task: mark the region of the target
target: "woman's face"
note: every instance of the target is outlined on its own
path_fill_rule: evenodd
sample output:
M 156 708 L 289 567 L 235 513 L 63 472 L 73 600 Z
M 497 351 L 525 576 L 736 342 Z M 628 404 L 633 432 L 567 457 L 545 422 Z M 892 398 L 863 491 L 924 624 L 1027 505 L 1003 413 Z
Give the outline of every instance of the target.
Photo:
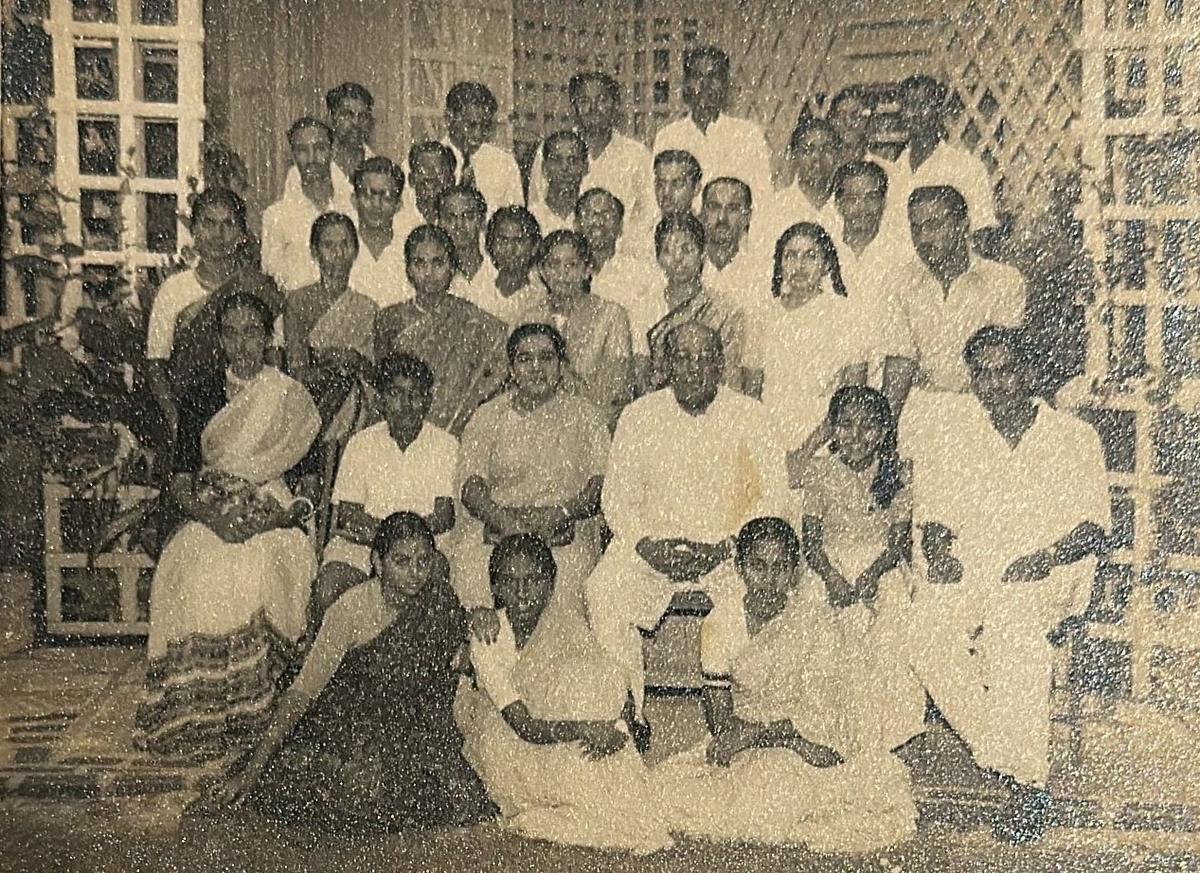
M 746 588 L 743 603 L 747 615 L 757 622 L 765 622 L 776 616 L 786 605 L 788 595 L 795 585 L 797 562 L 794 556 L 789 555 L 783 543 L 767 540 L 755 543 L 739 561 L 737 567 Z
M 535 402 L 545 400 L 554 394 L 559 385 L 562 365 L 551 338 L 543 334 L 535 334 L 522 339 L 516 349 L 511 366 L 512 376 L 519 394 L 527 400 Z
M 566 297 L 584 293 L 587 280 L 590 275 L 589 266 L 573 244 L 565 242 L 553 246 L 539 266 L 539 274 L 552 295 Z
M 806 235 L 800 234 L 789 240 L 784 246 L 781 255 L 781 267 L 784 289 L 792 293 L 801 293 L 810 292 L 819 288 L 821 281 L 827 272 L 827 267 L 823 254 L 815 241 Z
M 260 314 L 255 310 L 245 306 L 229 309 L 222 318 L 220 332 L 220 340 L 228 365 L 239 378 L 248 378 L 257 374 L 262 367 L 267 341 L 267 333 Z
M 669 283 L 676 285 L 686 285 L 696 280 L 700 275 L 702 267 L 702 248 L 692 234 L 684 230 L 676 230 L 667 234 L 663 241 L 662 249 L 658 257 L 659 264 L 667 276 Z
M 377 557 L 376 567 L 384 597 L 390 603 L 395 604 L 404 599 L 417 596 L 428 584 L 432 575 L 436 554 L 435 550 L 426 539 L 420 536 L 411 536 L 393 544 L 387 554 Z
M 343 281 L 348 277 L 357 255 L 357 243 L 349 228 L 340 222 L 325 227 L 312 253 L 317 262 L 321 274 L 326 280 Z
M 874 413 L 864 405 L 850 404 L 842 409 L 833 423 L 832 438 L 837 447 L 837 452 L 842 459 L 850 464 L 864 463 L 875 457 L 884 437 L 884 428 Z
M 547 576 L 528 555 L 517 553 L 502 563 L 498 570 L 495 588 L 497 596 L 497 605 L 505 609 L 511 622 L 529 627 L 535 626 L 553 591 L 553 579 Z
M 445 247 L 435 240 L 426 239 L 413 246 L 411 255 L 406 262 L 406 272 L 409 280 L 417 294 L 425 296 L 445 293 L 449 288 L 453 273 L 449 253 Z
M 195 222 L 192 231 L 194 244 L 200 258 L 207 261 L 222 260 L 233 256 L 244 235 L 235 213 L 229 206 L 222 203 L 212 203 L 202 209 Z

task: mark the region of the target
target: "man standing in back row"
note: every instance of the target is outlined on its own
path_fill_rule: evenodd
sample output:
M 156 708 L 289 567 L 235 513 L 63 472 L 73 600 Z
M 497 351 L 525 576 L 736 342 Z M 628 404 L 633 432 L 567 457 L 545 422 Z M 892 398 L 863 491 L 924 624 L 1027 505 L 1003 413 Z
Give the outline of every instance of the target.
M 459 82 L 452 87 L 446 96 L 445 117 L 448 134 L 447 144 L 457 161 L 458 185 L 477 189 L 483 196 L 489 212 L 507 205 L 526 205 L 519 170 L 512 154 L 491 142 L 496 130 L 497 101 L 486 85 L 475 82 Z

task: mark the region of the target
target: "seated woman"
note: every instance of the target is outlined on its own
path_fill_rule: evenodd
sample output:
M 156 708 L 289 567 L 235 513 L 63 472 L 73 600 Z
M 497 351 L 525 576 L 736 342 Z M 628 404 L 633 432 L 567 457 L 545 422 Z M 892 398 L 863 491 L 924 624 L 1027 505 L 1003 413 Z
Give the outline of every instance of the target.
M 219 806 L 247 803 L 268 817 L 343 832 L 473 824 L 494 817 L 495 810 L 477 776 L 462 755 L 463 739 L 451 714 L 459 676 L 453 666 L 467 633 L 464 617 L 449 584 L 447 564 L 426 522 L 416 514 L 400 511 L 380 523 L 372 547 L 373 577 L 346 592 L 331 608 L 296 680 L 283 696 L 268 729 L 242 771 L 217 788 L 213 797 Z
M 148 646 L 147 695 L 135 716 L 141 746 L 160 752 L 221 754 L 227 745 L 253 738 L 269 714 L 279 677 L 303 629 L 315 559 L 305 533 L 296 526 L 312 507 L 294 499 L 280 478 L 305 455 L 320 426 L 317 411 L 303 386 L 262 362 L 273 319 L 268 308 L 257 296 L 237 294 L 222 299 L 219 324 L 226 366 L 181 398 L 179 432 L 171 491 L 188 521 L 169 540 L 157 565 L 151 590 Z
M 621 306 L 591 294 L 591 254 L 589 244 L 580 233 L 559 229 L 542 240 L 536 255 L 539 275 L 546 292 L 539 303 L 525 311 L 523 321 L 552 324 L 563 334 L 570 363 L 567 374 L 569 390 L 589 400 L 604 412 L 612 428 L 623 407 L 633 398 L 634 376 L 628 315 Z
M 896 449 L 896 428 L 886 396 L 864 385 L 839 388 L 828 405 L 832 455 L 814 458 L 809 465 L 803 512 L 803 550 L 809 567 L 820 579 L 840 633 L 842 699 L 855 726 L 856 743 L 894 749 L 923 730 L 925 694 L 902 648 L 903 631 L 911 616 L 912 591 L 907 571 L 912 502 L 903 481 Z
M 495 626 L 485 581 L 489 548 L 505 536 L 533 532 L 554 548 L 560 572 L 558 588 L 545 621 L 567 640 L 587 625 L 582 585 L 600 557 L 601 541 L 600 497 L 609 449 L 608 425 L 599 408 L 565 391 L 563 375 L 568 363 L 565 341 L 555 328 L 545 324 L 525 324 L 512 332 L 507 346 L 512 389 L 481 407 L 470 420 L 463 434 L 460 457 L 461 504 L 467 511 L 454 555 L 460 598 L 472 611 L 472 630 Z
M 706 619 L 701 632 L 701 657 L 706 680 L 703 702 L 713 739 L 662 763 L 653 772 L 661 807 L 672 830 L 702 838 L 776 844 L 804 844 L 817 851 L 867 852 L 902 841 L 914 833 L 916 813 L 905 766 L 882 748 L 864 748 L 854 755 L 845 750 L 847 733 L 838 703 L 836 682 L 840 667 L 836 628 L 829 625 L 827 604 L 815 586 L 800 584 L 800 545 L 792 527 L 780 518 L 757 518 L 744 525 L 737 538 L 736 569 L 746 588 L 742 602 L 722 603 Z
M 465 738 L 463 750 L 499 806 L 504 826 L 526 837 L 597 848 L 617 848 L 646 853 L 671 846 L 671 839 L 657 816 L 644 767 L 620 718 L 625 705 L 625 685 L 620 671 L 604 657 L 585 627 L 565 645 L 554 635 L 548 636 L 542 617 L 555 587 L 556 565 L 551 551 L 535 536 L 524 534 L 503 539 L 492 553 L 488 570 L 493 598 L 500 617 L 499 632 L 494 642 L 471 639 L 470 650 L 475 682 L 463 680 L 454 709 Z

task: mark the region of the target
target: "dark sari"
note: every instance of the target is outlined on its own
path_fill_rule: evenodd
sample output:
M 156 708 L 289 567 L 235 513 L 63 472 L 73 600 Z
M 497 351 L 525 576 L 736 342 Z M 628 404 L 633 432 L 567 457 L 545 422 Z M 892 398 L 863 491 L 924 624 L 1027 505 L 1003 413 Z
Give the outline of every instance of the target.
M 409 604 L 374 640 L 347 653 L 335 674 L 270 765 L 250 797 L 250 804 L 263 814 L 286 821 L 335 831 L 394 830 L 411 827 L 463 826 L 494 818 L 496 811 L 478 777 L 462 755 L 463 738 L 451 713 L 459 678 L 451 664 L 467 637 L 465 618 L 445 575 Z

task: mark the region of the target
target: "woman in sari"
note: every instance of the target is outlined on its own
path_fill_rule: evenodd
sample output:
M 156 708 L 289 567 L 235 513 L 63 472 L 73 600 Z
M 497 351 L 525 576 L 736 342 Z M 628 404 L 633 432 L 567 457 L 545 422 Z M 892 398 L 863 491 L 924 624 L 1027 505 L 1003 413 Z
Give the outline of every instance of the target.
M 707 617 L 701 631 L 701 658 L 705 676 L 704 707 L 713 739 L 662 763 L 653 773 L 663 810 L 673 830 L 708 839 L 778 844 L 804 844 L 817 851 L 868 852 L 900 842 L 915 833 L 915 813 L 907 769 L 889 751 L 858 736 L 842 695 L 839 637 L 820 589 L 800 579 L 800 544 L 791 525 L 779 518 L 757 518 L 748 523 L 737 536 L 735 565 L 746 590 L 742 601 L 722 604 Z
M 179 434 L 171 491 L 188 520 L 170 539 L 158 563 L 151 588 L 146 698 L 135 717 L 141 746 L 164 753 L 220 754 L 230 745 L 252 738 L 268 717 L 279 678 L 302 634 L 315 560 L 305 533 L 296 526 L 312 507 L 293 498 L 281 477 L 305 455 L 320 426 L 316 410 L 304 386 L 262 362 L 273 316 L 261 300 L 248 294 L 224 297 L 220 310 L 221 339 L 227 365 L 181 399 Z
M 505 377 L 504 344 L 508 331 L 502 322 L 468 301 L 448 293 L 453 275 L 453 244 L 444 229 L 423 224 L 412 231 L 405 243 L 406 272 L 415 295 L 410 300 L 380 310 L 374 323 L 374 350 L 378 359 L 394 353 L 407 353 L 426 362 L 435 375 L 434 398 L 428 420 L 458 437 L 469 418 L 482 403 L 499 393 Z
M 565 342 L 555 328 L 545 324 L 525 324 L 511 334 L 507 347 L 512 389 L 478 409 L 463 432 L 460 455 L 461 504 L 470 516 L 463 522 L 455 555 L 462 601 L 471 609 L 474 630 L 490 611 L 491 596 L 484 583 L 490 547 L 504 537 L 520 533 L 535 533 L 554 549 L 560 577 L 544 622 L 547 628 L 543 635 L 570 639 L 587 626 L 582 585 L 600 557 L 601 538 L 600 496 L 608 457 L 609 435 L 603 413 L 589 402 L 564 390 L 563 374 L 569 365 Z
M 391 515 L 379 525 L 372 546 L 373 576 L 343 594 L 330 609 L 296 679 L 284 695 L 270 725 L 242 771 L 216 790 L 217 803 L 239 805 L 245 801 L 266 816 L 345 833 L 413 827 L 464 826 L 493 818 L 496 810 L 462 752 L 463 740 L 452 713 L 459 676 L 454 667 L 467 636 L 465 619 L 449 583 L 448 566 L 426 522 L 415 513 L 401 512 Z
M 524 322 L 553 324 L 564 338 L 570 363 L 566 377 L 570 390 L 589 400 L 606 414 L 611 429 L 625 405 L 632 399 L 634 386 L 633 363 L 628 315 L 620 306 L 590 293 L 591 275 L 591 251 L 586 239 L 574 231 L 558 230 L 543 239 L 535 256 L 545 293 L 538 304 L 525 312 Z
M 554 593 L 556 566 L 551 550 L 536 536 L 524 534 L 503 539 L 491 554 L 487 574 L 500 625 L 493 641 L 470 640 L 473 681 L 462 680 L 454 710 L 465 739 L 463 753 L 480 775 L 499 808 L 504 827 L 529 838 L 599 848 L 630 850 L 644 854 L 671 846 L 671 840 L 656 811 L 643 762 L 635 750 L 622 717 L 627 696 L 621 672 L 602 653 L 585 626 L 564 642 L 542 620 Z

